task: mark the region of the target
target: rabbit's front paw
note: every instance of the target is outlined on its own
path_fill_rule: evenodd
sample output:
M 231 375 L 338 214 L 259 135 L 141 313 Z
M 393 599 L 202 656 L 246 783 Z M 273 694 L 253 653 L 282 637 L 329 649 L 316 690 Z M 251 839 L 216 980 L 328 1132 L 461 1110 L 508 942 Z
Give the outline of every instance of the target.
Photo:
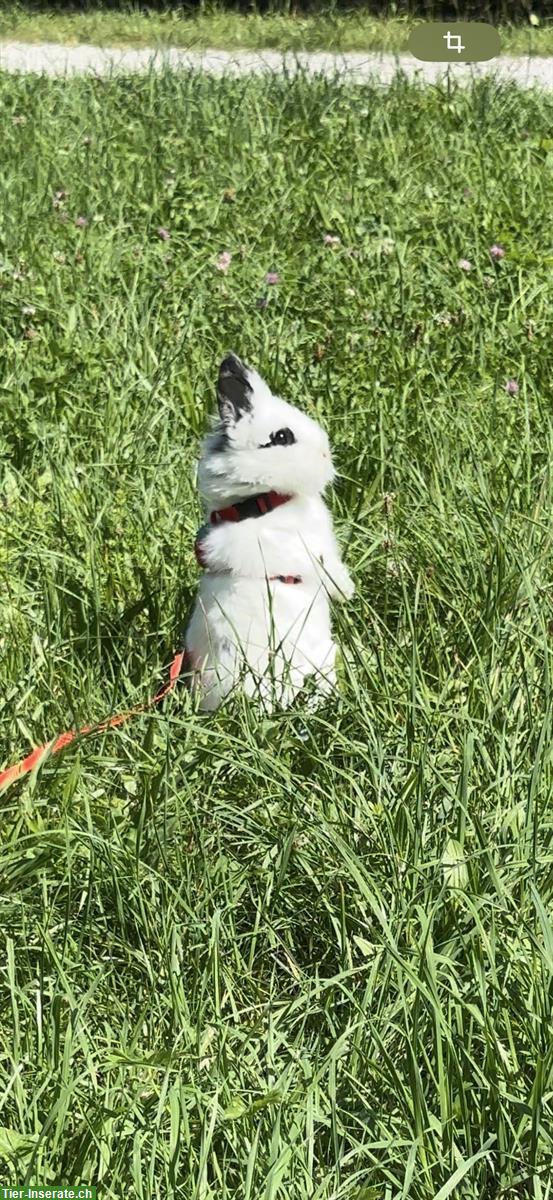
M 355 585 L 343 563 L 339 562 L 334 565 L 333 570 L 328 572 L 328 580 L 330 584 L 329 592 L 332 597 L 340 601 L 345 600 L 349 600 L 353 595 L 355 591 Z
M 335 559 L 332 563 L 326 562 L 322 555 L 320 557 L 321 573 L 326 590 L 332 600 L 350 600 L 355 591 L 355 585 L 346 566 L 339 559 Z
M 355 585 L 351 577 L 348 572 L 344 570 L 343 576 L 340 577 L 337 581 L 337 586 L 342 598 L 349 601 L 353 596 L 355 592 Z

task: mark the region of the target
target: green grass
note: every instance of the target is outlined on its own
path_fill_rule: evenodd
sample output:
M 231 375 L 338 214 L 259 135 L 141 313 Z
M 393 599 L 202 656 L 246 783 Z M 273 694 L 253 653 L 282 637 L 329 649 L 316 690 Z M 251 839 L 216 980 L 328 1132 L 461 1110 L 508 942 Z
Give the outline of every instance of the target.
M 31 6 L 8 3 L 0 15 L 0 38 L 25 41 L 46 41 L 121 46 L 178 46 L 192 48 L 260 49 L 273 48 L 292 51 L 321 49 L 401 52 L 405 50 L 410 30 L 415 23 L 412 19 L 398 17 L 381 19 L 362 9 L 340 12 L 331 6 L 312 13 L 289 13 L 276 11 L 240 13 L 226 10 L 216 5 L 190 12 L 142 10 L 130 9 L 124 13 L 102 9 L 86 12 L 37 11 Z M 553 21 L 543 20 L 537 28 L 528 22 L 499 25 L 503 52 L 513 54 L 553 54 Z
M 553 1110 L 552 979 L 553 512 L 552 303 L 553 99 L 481 82 L 474 90 L 344 87 L 326 80 L 215 80 L 184 74 L 118 80 L 1 78 L 0 260 L 2 361 L 0 419 L 0 732 L 5 764 L 67 726 L 97 719 L 150 696 L 177 641 L 198 580 L 192 541 L 200 519 L 194 474 L 198 442 L 212 412 L 217 362 L 230 346 L 256 364 L 282 393 L 326 423 L 340 473 L 332 510 L 359 591 L 336 623 L 345 663 L 340 697 L 315 714 L 297 707 L 268 718 L 238 701 L 212 717 L 197 714 L 184 693 L 120 730 L 71 748 L 0 798 L 0 1160 L 4 1182 L 96 1182 L 102 1200 L 175 1196 L 188 1200 L 549 1200 Z M 234 256 L 226 277 L 214 265 L 223 249 Z M 266 290 L 263 277 L 273 268 L 282 282 Z M 488 252 L 495 242 L 506 250 L 495 265 Z M 506 395 L 506 379 L 518 379 L 518 396 Z

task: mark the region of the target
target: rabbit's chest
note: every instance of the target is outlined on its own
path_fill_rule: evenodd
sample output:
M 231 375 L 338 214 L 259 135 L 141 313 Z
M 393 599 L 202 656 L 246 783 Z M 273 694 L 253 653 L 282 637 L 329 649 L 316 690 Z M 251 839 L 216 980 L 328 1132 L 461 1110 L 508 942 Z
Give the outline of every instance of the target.
M 242 644 L 274 637 L 278 642 L 316 641 L 318 637 L 329 634 L 330 618 L 328 598 L 320 585 L 312 586 L 303 581 L 294 582 L 295 577 L 252 579 L 206 573 L 201 579 L 198 599 L 212 638 L 216 636 Z

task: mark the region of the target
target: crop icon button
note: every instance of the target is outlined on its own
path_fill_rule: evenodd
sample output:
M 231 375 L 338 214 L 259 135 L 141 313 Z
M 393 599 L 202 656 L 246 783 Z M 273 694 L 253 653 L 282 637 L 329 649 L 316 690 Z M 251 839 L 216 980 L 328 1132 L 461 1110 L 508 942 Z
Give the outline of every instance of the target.
M 500 37 L 497 29 L 485 22 L 425 22 L 415 27 L 411 32 L 406 48 L 413 56 L 422 61 L 433 62 L 457 62 L 472 63 L 490 60 L 498 55 L 501 49 Z
M 462 43 L 460 34 L 452 34 L 449 29 L 448 32 L 442 37 L 446 42 L 448 50 L 454 50 L 460 53 L 467 48 Z

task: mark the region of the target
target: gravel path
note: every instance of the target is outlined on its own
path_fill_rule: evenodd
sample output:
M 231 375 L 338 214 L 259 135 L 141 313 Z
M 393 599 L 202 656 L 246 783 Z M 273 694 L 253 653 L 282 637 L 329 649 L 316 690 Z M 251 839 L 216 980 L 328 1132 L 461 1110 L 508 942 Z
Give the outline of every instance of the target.
M 69 46 L 48 43 L 40 44 L 5 42 L 0 44 L 0 69 L 9 72 L 32 72 L 60 75 L 80 73 L 108 74 L 114 71 L 130 73 L 164 68 L 196 68 L 215 75 L 227 73 L 238 74 L 305 70 L 313 74 L 334 75 L 338 72 L 353 83 L 376 79 L 383 84 L 389 84 L 399 69 L 410 78 L 418 77 L 427 82 L 434 82 L 445 75 L 448 68 L 445 64 L 422 63 L 408 55 L 314 52 L 242 51 L 207 50 L 203 51 L 101 48 L 89 45 Z M 491 75 L 502 81 L 513 81 L 525 88 L 536 86 L 553 91 L 553 57 L 502 57 L 480 65 L 451 64 L 452 77 L 465 82 L 484 75 Z

